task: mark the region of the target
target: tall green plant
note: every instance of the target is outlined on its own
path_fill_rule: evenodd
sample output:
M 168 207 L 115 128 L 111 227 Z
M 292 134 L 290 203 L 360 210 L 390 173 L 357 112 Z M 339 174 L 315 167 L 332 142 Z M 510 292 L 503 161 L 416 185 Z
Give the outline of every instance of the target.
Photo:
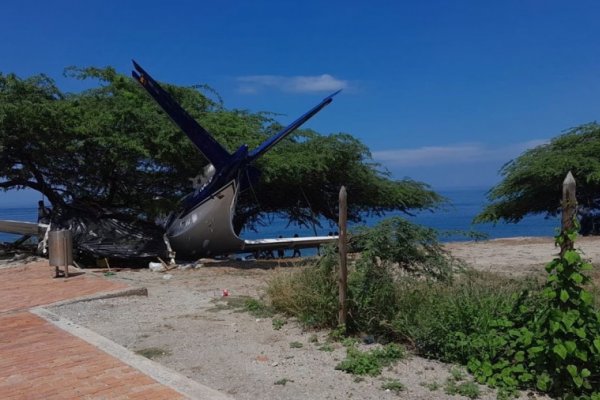
M 480 381 L 509 388 L 526 387 L 533 387 L 556 396 L 572 399 L 600 399 L 600 313 L 593 307 L 593 295 L 584 287 L 590 280 L 585 271 L 592 270 L 592 265 L 582 259 L 578 251 L 568 249 L 546 266 L 548 277 L 542 293 L 544 301 L 539 309 L 533 310 L 524 307 L 520 309 L 520 315 L 527 315 L 527 318 L 519 320 L 504 318 L 497 336 L 506 346 L 502 349 L 496 348 L 484 357 L 474 357 L 469 362 L 469 367 Z M 557 235 L 557 245 L 567 240 L 574 241 L 577 232 L 573 230 Z

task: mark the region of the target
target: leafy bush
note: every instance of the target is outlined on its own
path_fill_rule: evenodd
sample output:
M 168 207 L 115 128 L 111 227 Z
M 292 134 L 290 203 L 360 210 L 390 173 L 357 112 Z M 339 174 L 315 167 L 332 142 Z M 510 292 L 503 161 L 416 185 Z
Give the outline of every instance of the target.
M 412 343 L 420 354 L 450 362 L 466 363 L 473 355 L 487 354 L 490 348 L 502 347 L 505 343 L 497 339 L 496 331 L 506 317 L 519 312 L 519 303 L 536 304 L 540 301 L 534 294 L 537 284 L 532 281 L 520 282 L 488 273 L 469 271 L 460 274 L 452 283 L 429 282 L 406 280 L 400 282 L 397 297 L 398 311 L 388 326 L 396 338 Z M 477 340 L 472 339 L 477 335 Z
M 548 274 L 547 281 L 542 292 L 543 302 L 534 308 L 522 305 L 519 319 L 506 318 L 501 328 L 496 333 L 497 339 L 504 342 L 505 346 L 490 349 L 489 353 L 475 356 L 469 361 L 469 367 L 480 381 L 510 389 L 521 387 L 533 387 L 556 396 L 586 399 L 600 399 L 600 313 L 594 308 L 592 295 L 583 287 L 590 280 L 584 272 L 592 269 L 591 264 L 583 261 L 576 250 L 568 250 L 546 266 Z M 565 235 L 558 235 L 557 241 L 564 240 Z M 567 233 L 574 240 L 575 232 Z M 478 337 L 474 336 L 468 339 L 477 341 Z
M 388 390 L 398 394 L 406 389 L 405 385 L 400 382 L 401 381 L 395 380 L 387 380 L 382 386 L 383 391 L 384 390 Z
M 386 335 L 390 334 L 389 323 L 399 311 L 397 282 L 407 275 L 434 280 L 442 280 L 449 281 L 457 264 L 441 247 L 435 240 L 435 231 L 421 227 L 399 218 L 394 218 L 382 222 L 373 228 L 361 228 L 354 237 L 353 245 L 363 250 L 360 256 L 349 268 L 347 297 L 349 310 L 348 331 L 353 332 L 362 331 L 377 334 Z M 314 327 L 337 327 L 338 305 L 338 256 L 333 247 L 329 247 L 315 266 L 306 268 L 298 273 L 279 276 L 270 282 L 267 292 L 275 309 L 279 311 L 296 317 L 306 325 Z
M 397 271 L 403 271 L 415 276 L 422 276 L 439 280 L 446 280 L 451 279 L 452 275 L 458 264 L 440 244 L 438 240 L 438 232 L 434 229 L 417 225 L 399 217 L 394 217 L 382 221 L 373 227 L 360 227 L 352 234 L 352 248 L 361 252 L 361 259 L 368 259 L 367 263 L 376 264 L 381 263 L 394 265 Z

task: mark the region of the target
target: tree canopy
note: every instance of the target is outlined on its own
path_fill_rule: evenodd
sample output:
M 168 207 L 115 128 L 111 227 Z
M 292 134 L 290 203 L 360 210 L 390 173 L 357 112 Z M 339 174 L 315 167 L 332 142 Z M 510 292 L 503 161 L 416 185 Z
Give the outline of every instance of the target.
M 54 207 L 62 208 L 74 203 L 81 203 L 148 220 L 171 210 L 182 196 L 192 190 L 191 178 L 197 175 L 207 162 L 187 138 L 169 119 L 136 82 L 110 68 L 71 68 L 64 71 L 67 77 L 92 81 L 95 87 L 78 93 L 64 93 L 49 76 L 38 75 L 23 79 L 14 74 L 0 74 L 0 189 L 32 188 L 44 194 Z M 295 223 L 308 224 L 315 218 L 324 217 L 334 221 L 337 217 L 337 199 L 340 186 L 345 184 L 349 192 L 349 219 L 357 221 L 367 214 L 379 214 L 387 211 L 435 208 L 443 199 L 425 184 L 408 179 L 394 180 L 377 164 L 373 162 L 368 148 L 356 138 L 344 133 L 325 135 L 309 130 L 298 130 L 256 162 L 262 173 L 259 183 L 240 195 L 236 212 L 236 226 L 250 228 L 275 213 Z M 225 108 L 218 94 L 205 86 L 185 87 L 163 84 L 178 102 L 231 152 L 244 143 L 253 148 L 281 127 L 272 114 Z
M 560 210 L 560 202 L 562 190 L 562 183 L 568 171 L 572 172 L 577 182 L 577 200 L 583 211 L 588 212 L 600 209 L 600 125 L 594 122 L 574 128 L 555 138 L 548 143 L 526 151 L 517 158 L 504 165 L 500 171 L 504 179 L 487 194 L 490 202 L 475 220 L 479 222 L 486 222 L 503 220 L 509 222 L 517 222 L 529 214 L 545 214 L 551 216 L 556 215 Z

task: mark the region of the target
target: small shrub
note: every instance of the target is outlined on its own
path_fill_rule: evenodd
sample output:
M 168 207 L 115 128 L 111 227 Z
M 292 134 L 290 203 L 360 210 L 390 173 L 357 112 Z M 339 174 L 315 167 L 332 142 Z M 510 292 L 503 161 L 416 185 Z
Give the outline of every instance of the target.
M 264 318 L 273 317 L 274 313 L 273 309 L 261 301 L 253 298 L 246 298 L 243 304 L 243 309 L 248 312 L 252 315 L 258 318 Z
M 319 351 L 332 352 L 334 351 L 334 348 L 330 343 L 326 343 L 319 347 Z
M 449 379 L 446 384 L 445 389 L 445 393 L 449 395 L 459 395 L 474 399 L 478 398 L 480 395 L 480 391 L 479 387 L 476 383 L 472 381 L 464 382 L 458 382 L 453 379 Z
M 337 327 L 338 294 L 337 279 L 335 273 L 336 260 L 334 255 L 323 257 L 314 265 L 292 274 L 281 274 L 270 281 L 267 290 L 267 294 L 275 310 L 297 318 L 301 323 L 312 328 Z M 325 248 L 325 252 L 333 252 L 333 248 Z
M 441 388 L 441 386 L 438 382 L 434 381 L 435 382 L 421 382 L 420 385 L 430 390 L 431 391 L 436 391 Z
M 286 320 L 278 318 L 274 318 L 272 321 L 272 325 L 274 330 L 280 330 L 287 322 Z
M 382 221 L 370 228 L 360 227 L 353 233 L 352 244 L 354 248 L 362 253 L 362 258 L 370 258 L 372 262 L 377 262 L 375 258 L 394 265 L 410 274 L 438 280 L 450 280 L 459 264 L 440 244 L 438 240 L 438 231 L 412 223 L 400 217 L 393 217 Z
M 339 363 L 335 368 L 352 374 L 361 375 L 368 375 L 375 376 L 380 374 L 383 368 L 404 357 L 405 355 L 404 349 L 400 346 L 392 343 L 381 348 L 375 349 L 367 352 L 363 352 L 354 347 L 347 348 L 347 355 L 346 359 Z
M 590 279 L 585 273 L 593 268 L 591 264 L 583 261 L 577 251 L 566 249 L 563 254 L 547 265 L 547 281 L 541 293 L 543 302 L 535 307 L 521 305 L 518 313 L 506 316 L 494 334 L 495 340 L 504 345 L 489 348 L 487 354 L 474 355 L 469 362 L 469 367 L 479 381 L 494 386 L 499 386 L 508 392 L 521 388 L 536 388 L 557 397 L 588 399 L 600 399 L 600 312 L 594 307 L 592 295 L 584 288 Z M 557 235 L 557 245 L 567 239 L 574 240 L 576 235 L 574 231 Z M 479 336 L 470 336 L 466 340 L 478 340 Z
M 296 341 L 290 343 L 290 348 L 301 348 L 303 347 L 303 343 Z
M 461 368 L 457 367 L 452 367 L 450 371 L 451 377 L 455 382 L 458 382 L 463 380 L 466 378 L 466 374 L 465 373 Z
M 427 282 L 410 280 L 399 282 L 400 288 L 397 295 L 398 311 L 388 325 L 395 338 L 412 342 L 420 354 L 445 361 L 466 364 L 474 354 L 487 354 L 489 347 L 502 347 L 505 343 L 499 341 L 495 333 L 498 325 L 506 316 L 518 311 L 519 305 L 525 303 L 534 305 L 539 303 L 539 298 L 532 294 L 539 285 L 532 281 L 519 282 L 487 273 L 468 271 L 461 274 L 450 283 Z M 479 335 L 478 340 L 470 340 L 474 334 Z
M 387 390 L 389 390 L 397 394 L 406 389 L 404 384 L 397 380 L 393 379 L 394 380 L 389 380 L 385 382 L 382 386 L 382 389 Z
M 274 382 L 274 385 L 280 385 L 284 386 L 289 382 L 295 382 L 292 380 L 287 378 L 283 378 Z
M 348 294 L 349 318 L 347 328 L 348 332 L 363 332 L 385 336 L 390 333 L 387 325 L 398 312 L 396 281 L 405 275 L 424 277 L 431 280 L 449 280 L 458 264 L 443 249 L 437 241 L 435 231 L 415 225 L 400 218 L 393 218 L 382 222 L 373 228 L 360 228 L 353 240 L 353 245 L 361 249 L 361 257 L 349 267 L 348 284 Z M 320 258 L 317 264 L 292 275 L 281 275 L 270 282 L 267 292 L 273 306 L 277 311 L 295 317 L 306 326 L 320 328 L 333 328 L 337 327 L 338 307 L 338 278 L 337 274 L 338 256 L 332 246 L 324 248 L 324 256 Z

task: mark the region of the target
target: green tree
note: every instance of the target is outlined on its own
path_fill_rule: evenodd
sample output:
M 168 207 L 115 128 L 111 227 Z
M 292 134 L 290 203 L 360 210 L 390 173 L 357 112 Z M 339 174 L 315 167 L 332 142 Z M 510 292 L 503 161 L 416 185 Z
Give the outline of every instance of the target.
M 148 220 L 173 208 L 179 199 L 192 189 L 190 178 L 195 177 L 207 162 L 187 138 L 171 121 L 136 82 L 110 68 L 70 68 L 65 73 L 68 78 L 92 81 L 93 88 L 77 93 L 63 93 L 53 80 L 43 75 L 22 79 L 14 74 L 0 75 L 0 189 L 31 188 L 43 193 L 55 208 L 78 203 Z M 316 217 L 337 218 L 337 193 L 342 183 L 350 190 L 349 218 L 357 221 L 366 213 L 378 214 L 391 210 L 434 209 L 443 199 L 425 184 L 407 179 L 396 182 L 372 160 L 368 148 L 350 135 L 341 133 L 325 136 L 309 130 L 298 130 L 256 163 L 262 173 L 259 183 L 240 195 L 235 226 L 250 228 L 276 213 L 296 223 L 308 225 Z M 253 148 L 281 127 L 270 113 L 252 113 L 245 110 L 226 109 L 218 94 L 205 86 L 183 87 L 163 84 L 177 101 L 231 152 L 244 143 Z
M 517 222 L 529 214 L 544 214 L 554 217 L 560 210 L 562 182 L 570 169 L 578 183 L 577 200 L 582 212 L 589 215 L 600 208 L 600 126 L 596 122 L 574 128 L 544 144 L 526 151 L 517 158 L 504 165 L 500 171 L 504 179 L 487 194 L 490 202 L 475 220 L 479 222 L 493 222 L 501 220 L 509 222 Z

